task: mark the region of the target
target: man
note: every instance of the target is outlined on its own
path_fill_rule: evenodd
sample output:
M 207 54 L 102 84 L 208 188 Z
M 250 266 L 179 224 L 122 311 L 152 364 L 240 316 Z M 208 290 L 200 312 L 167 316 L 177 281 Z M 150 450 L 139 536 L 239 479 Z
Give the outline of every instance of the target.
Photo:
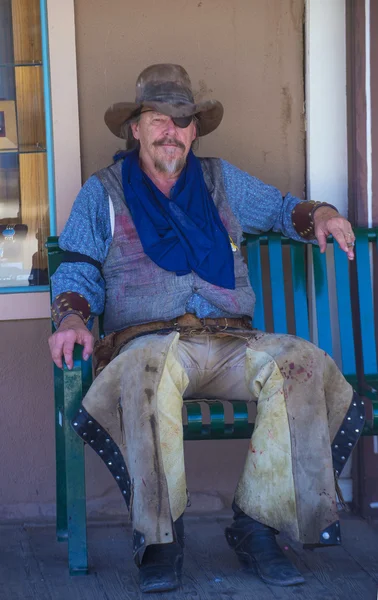
M 301 241 L 317 240 L 324 252 L 328 233 L 333 235 L 352 261 L 354 237 L 350 223 L 329 204 L 304 202 L 289 194 L 282 199 L 279 191 L 219 159 L 196 159 L 190 148 L 197 137 L 211 133 L 221 122 L 224 110 L 218 101 L 194 103 L 189 76 L 179 65 L 164 64 L 147 67 L 137 80 L 135 101 L 112 105 L 105 114 L 105 123 L 116 136 L 127 139 L 129 151 L 122 158 L 90 178 L 80 192 L 59 242 L 66 256 L 53 278 L 53 316 L 57 330 L 48 341 L 55 364 L 62 368 L 62 357 L 71 369 L 74 342 L 83 345 L 84 360 L 93 352 L 93 338 L 88 328 L 94 316 L 104 312 L 105 338 L 95 347 L 96 377 L 72 426 L 106 462 L 120 486 L 132 517 L 134 559 L 140 570 L 141 591 L 148 592 L 172 590 L 179 586 L 183 556 L 183 514 L 187 503 L 182 430 L 182 399 L 197 397 L 258 401 L 257 419 L 245 466 L 235 494 L 233 523 L 226 530 L 226 539 L 241 561 L 267 583 L 292 586 L 305 580 L 283 554 L 274 538 L 279 530 L 310 546 L 340 544 L 340 536 L 336 505 L 335 481 L 359 437 L 364 418 L 363 406 L 330 357 L 308 342 L 292 336 L 267 334 L 251 329 L 254 297 L 240 250 L 242 232 L 275 230 Z

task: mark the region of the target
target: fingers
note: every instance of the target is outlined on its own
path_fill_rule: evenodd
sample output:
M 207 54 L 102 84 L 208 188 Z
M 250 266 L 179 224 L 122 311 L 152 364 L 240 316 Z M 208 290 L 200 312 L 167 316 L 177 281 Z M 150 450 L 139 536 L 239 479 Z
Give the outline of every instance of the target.
M 83 359 L 87 361 L 93 350 L 94 342 L 94 338 L 87 328 L 84 327 L 80 329 L 69 329 L 55 332 L 49 339 L 49 345 L 52 358 L 57 367 L 63 368 L 63 364 L 62 360 L 63 356 L 68 369 L 71 370 L 73 367 L 73 351 L 76 342 L 84 346 L 83 353 Z
M 319 245 L 321 253 L 324 253 L 326 249 L 327 245 L 327 236 L 325 232 L 321 229 L 319 229 L 317 233 L 317 238 Z
M 73 369 L 73 353 L 75 341 L 75 339 L 70 338 L 72 339 L 66 337 L 66 338 L 63 345 L 63 351 L 64 359 L 69 370 Z
M 316 233 L 321 252 L 326 251 L 326 241 L 327 235 L 331 234 L 338 243 L 340 247 L 347 255 L 349 260 L 354 260 L 354 249 L 355 237 L 350 223 L 344 217 L 333 217 L 320 224 Z
M 339 244 L 340 248 L 347 254 L 349 260 L 354 260 L 354 249 L 355 237 L 353 232 L 350 227 L 350 223 L 346 222 L 348 226 L 347 230 L 339 228 L 332 230 L 332 228 L 330 232 Z
M 94 337 L 90 333 L 88 330 L 88 335 L 85 335 L 83 340 L 81 340 L 82 345 L 84 346 L 83 351 L 83 358 L 84 360 L 88 360 L 91 355 L 93 351 L 94 343 Z
M 354 258 L 354 254 L 355 236 L 353 231 L 351 228 L 351 231 L 346 233 L 345 235 L 347 246 L 347 255 L 349 260 L 353 260 Z
M 73 350 L 76 339 L 76 333 L 72 330 L 61 331 L 63 332 L 56 331 L 49 339 L 49 345 L 52 358 L 58 368 L 63 368 L 62 358 L 63 356 L 69 370 L 73 368 Z
M 336 229 L 332 231 L 331 232 L 334 238 L 339 244 L 340 248 L 345 252 L 347 253 L 349 249 L 347 243 L 346 239 L 345 234 L 341 229 Z
M 355 255 L 354 252 L 353 246 L 348 246 L 348 248 L 347 255 L 349 260 L 353 260 Z
M 48 341 L 52 358 L 57 367 L 62 369 L 63 368 L 62 359 L 63 338 L 58 339 L 56 338 L 56 334 L 53 334 L 49 339 Z

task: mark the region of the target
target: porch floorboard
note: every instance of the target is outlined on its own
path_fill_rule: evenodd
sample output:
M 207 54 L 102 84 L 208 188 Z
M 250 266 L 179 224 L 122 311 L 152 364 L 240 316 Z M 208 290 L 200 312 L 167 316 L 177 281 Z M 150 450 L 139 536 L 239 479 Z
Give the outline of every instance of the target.
M 223 532 L 230 519 L 225 516 L 190 516 L 186 520 L 186 547 L 182 590 L 171 594 L 141 595 L 138 588 L 138 575 L 131 556 L 130 527 L 113 523 L 105 524 L 90 523 L 88 528 L 90 576 L 69 577 L 67 567 L 66 544 L 56 542 L 54 528 L 50 525 L 4 525 L 0 527 L 0 600 L 136 600 L 140 598 L 156 598 L 160 600 L 215 600 L 219 599 L 236 600 L 282 600 L 286 599 L 321 600 L 354 600 L 359 597 L 368 600 L 376 600 L 378 585 L 378 527 L 352 515 L 341 516 L 343 546 L 309 552 L 282 537 L 278 538 L 282 546 L 305 577 L 306 585 L 288 588 L 281 588 L 267 585 L 241 569 L 232 551 L 227 547 Z

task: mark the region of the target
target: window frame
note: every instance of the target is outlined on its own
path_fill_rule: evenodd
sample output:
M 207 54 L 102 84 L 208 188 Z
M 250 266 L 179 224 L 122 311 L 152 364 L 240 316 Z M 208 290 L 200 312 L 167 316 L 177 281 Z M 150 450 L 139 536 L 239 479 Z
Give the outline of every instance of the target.
M 40 0 L 41 8 L 41 27 L 43 52 L 45 107 L 48 167 L 48 183 L 50 222 L 50 235 L 58 235 L 67 220 L 74 200 L 81 186 L 81 171 L 76 53 L 74 0 Z M 48 286 L 21 286 L 0 289 L 0 321 L 45 318 L 50 318 L 50 299 Z

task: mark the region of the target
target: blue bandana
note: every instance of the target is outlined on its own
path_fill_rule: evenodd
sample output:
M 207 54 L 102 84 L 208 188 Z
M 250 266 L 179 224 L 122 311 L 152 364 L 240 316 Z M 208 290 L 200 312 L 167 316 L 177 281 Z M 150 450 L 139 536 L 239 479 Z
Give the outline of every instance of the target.
M 167 198 L 139 167 L 139 153 L 135 150 L 127 154 L 122 164 L 122 179 L 125 198 L 145 253 L 159 266 L 168 271 L 174 271 L 179 277 L 193 271 L 210 283 L 224 288 L 235 289 L 234 261 L 228 233 L 221 220 L 218 211 L 206 186 L 200 162 L 190 150 L 186 165 L 172 191 L 171 198 Z

